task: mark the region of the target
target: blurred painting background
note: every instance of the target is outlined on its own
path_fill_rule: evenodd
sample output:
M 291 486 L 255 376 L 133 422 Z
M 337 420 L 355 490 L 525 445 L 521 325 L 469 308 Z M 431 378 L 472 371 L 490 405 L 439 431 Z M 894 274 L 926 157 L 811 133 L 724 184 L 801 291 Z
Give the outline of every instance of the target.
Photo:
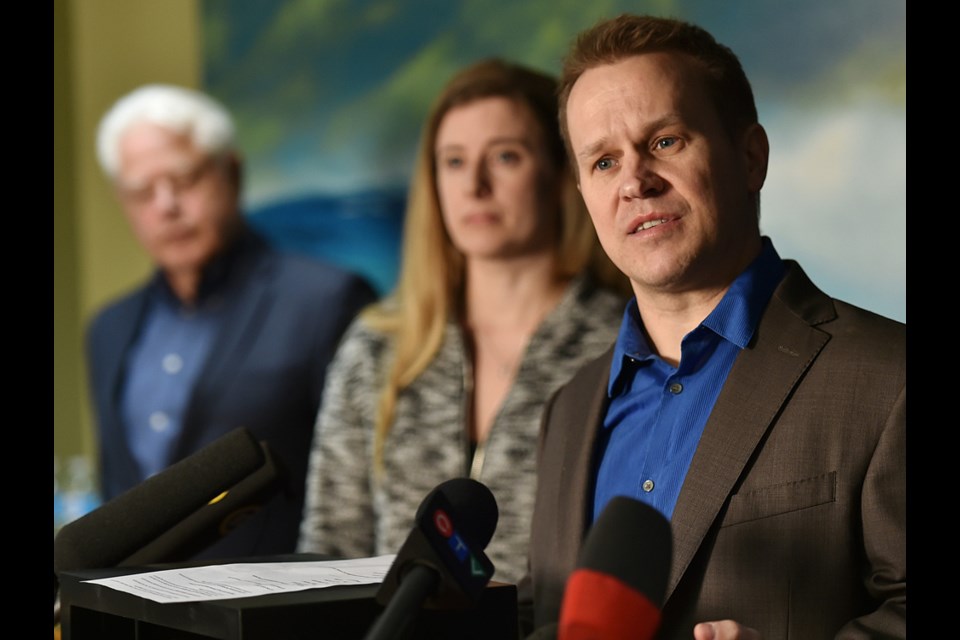
M 253 219 L 286 246 L 328 257 L 367 274 L 384 293 L 393 284 L 404 195 L 422 121 L 432 99 L 447 78 L 464 65 L 486 56 L 503 56 L 556 74 L 573 35 L 601 18 L 635 10 L 677 16 L 703 25 L 738 54 L 753 84 L 760 115 L 771 140 L 770 174 L 762 194 L 762 227 L 783 256 L 799 259 L 815 282 L 827 292 L 896 319 L 906 320 L 905 2 L 901 0 L 768 0 L 602 1 L 427 0 L 402 2 L 379 0 L 281 0 L 261 3 L 230 0 L 203 0 L 203 87 L 233 109 L 248 162 L 247 205 Z

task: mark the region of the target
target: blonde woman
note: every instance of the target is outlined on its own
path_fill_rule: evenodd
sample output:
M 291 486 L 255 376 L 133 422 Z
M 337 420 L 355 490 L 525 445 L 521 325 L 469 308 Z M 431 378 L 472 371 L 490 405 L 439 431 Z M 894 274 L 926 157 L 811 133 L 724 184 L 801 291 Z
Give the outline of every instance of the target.
M 429 491 L 445 479 L 468 476 L 485 483 L 495 495 L 500 513 L 497 528 L 485 551 L 496 567 L 495 580 L 515 583 L 524 573 L 536 480 L 535 453 L 542 408 L 553 391 L 585 363 L 613 344 L 625 304 L 626 280 L 607 262 L 575 187 L 557 122 L 556 80 L 542 73 L 500 60 L 486 60 L 459 72 L 441 92 L 425 125 L 407 208 L 400 275 L 395 294 L 363 312 L 349 329 L 329 371 L 311 454 L 298 550 L 342 557 L 359 557 L 396 553 L 410 532 L 416 510 Z

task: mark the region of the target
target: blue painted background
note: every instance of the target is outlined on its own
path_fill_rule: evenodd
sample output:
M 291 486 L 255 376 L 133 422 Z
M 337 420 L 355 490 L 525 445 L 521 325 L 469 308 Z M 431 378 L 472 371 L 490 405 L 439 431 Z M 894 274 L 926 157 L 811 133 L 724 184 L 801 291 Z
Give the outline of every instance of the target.
M 383 293 L 395 283 L 404 195 L 421 125 L 433 97 L 454 71 L 480 58 L 497 54 L 555 74 L 574 35 L 602 18 L 629 11 L 681 17 L 702 25 L 738 54 L 754 86 L 760 117 L 771 139 L 771 165 L 763 192 L 761 226 L 784 257 L 798 258 L 817 285 L 834 295 L 896 319 L 906 320 L 906 137 L 905 112 L 906 16 L 904 0 L 703 0 L 646 2 L 561 0 L 519 2 L 515 0 L 325 0 L 203 0 L 204 88 L 225 102 L 237 116 L 241 146 L 247 158 L 246 208 L 252 220 L 283 245 L 347 265 L 368 276 Z

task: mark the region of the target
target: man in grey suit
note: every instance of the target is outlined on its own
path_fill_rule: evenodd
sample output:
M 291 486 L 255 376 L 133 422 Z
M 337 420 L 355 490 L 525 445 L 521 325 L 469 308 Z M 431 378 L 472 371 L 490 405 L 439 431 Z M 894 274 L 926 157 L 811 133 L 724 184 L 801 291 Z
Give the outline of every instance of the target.
M 90 384 L 97 421 L 102 498 L 111 499 L 231 431 L 243 427 L 269 446 L 286 474 L 287 489 L 197 557 L 216 558 L 293 553 L 301 514 L 307 461 L 327 366 L 346 327 L 361 308 L 375 299 L 375 292 L 362 277 L 318 261 L 278 253 L 248 226 L 240 209 L 241 161 L 234 140 L 234 122 L 225 108 L 207 95 L 181 87 L 148 84 L 119 99 L 102 118 L 98 132 L 98 155 L 136 237 L 158 268 L 141 287 L 108 304 L 91 322 L 87 342 Z
M 532 613 L 536 637 L 546 637 L 562 615 L 564 590 L 587 530 L 613 496 L 623 495 L 650 504 L 671 521 L 673 554 L 658 638 L 902 638 L 906 633 L 905 325 L 831 298 L 813 285 L 796 262 L 779 258 L 772 241 L 759 231 L 759 194 L 767 173 L 768 139 L 758 120 L 751 87 L 735 55 L 700 27 L 673 20 L 624 14 L 581 33 L 564 65 L 561 86 L 561 121 L 582 194 L 605 251 L 631 281 L 636 298 L 628 305 L 617 341 L 605 355 L 585 367 L 551 399 L 543 416 L 529 574 L 520 584 L 522 613 Z M 635 546 L 611 553 L 657 553 L 638 538 Z

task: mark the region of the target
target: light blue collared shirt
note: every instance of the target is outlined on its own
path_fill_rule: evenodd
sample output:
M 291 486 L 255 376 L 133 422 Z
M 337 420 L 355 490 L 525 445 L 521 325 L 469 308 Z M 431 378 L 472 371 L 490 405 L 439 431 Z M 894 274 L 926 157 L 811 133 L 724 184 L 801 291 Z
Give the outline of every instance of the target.
M 205 270 L 201 283 L 197 304 L 188 308 L 174 295 L 161 274 L 156 275 L 149 290 L 146 310 L 137 337 L 126 354 L 124 383 L 121 389 L 120 410 L 132 455 L 139 465 L 143 478 L 148 478 L 175 462 L 175 444 L 179 441 L 193 393 L 219 331 L 224 303 L 224 289 L 228 284 L 228 276 L 233 253 L 229 253 L 214 260 Z

